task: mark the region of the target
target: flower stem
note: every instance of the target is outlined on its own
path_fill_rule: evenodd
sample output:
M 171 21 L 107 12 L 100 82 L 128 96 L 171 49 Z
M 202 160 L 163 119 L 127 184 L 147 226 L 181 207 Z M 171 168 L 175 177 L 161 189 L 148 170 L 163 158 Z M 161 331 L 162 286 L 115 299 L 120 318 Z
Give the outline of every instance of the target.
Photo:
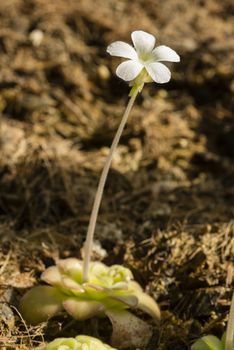
M 101 175 L 98 186 L 91 214 L 85 243 L 84 248 L 84 253 L 83 276 L 83 280 L 84 282 L 88 280 L 88 273 L 89 265 L 91 257 L 93 241 L 94 232 L 101 201 L 105 184 L 110 167 L 113 157 L 113 155 L 117 147 L 122 133 L 127 120 L 130 113 L 139 90 L 135 88 L 135 90 L 131 96 L 117 131 L 113 141 L 107 158 L 103 169 Z
M 233 292 L 231 304 L 229 314 L 227 328 L 226 337 L 225 346 L 225 350 L 233 350 L 234 340 L 234 292 Z

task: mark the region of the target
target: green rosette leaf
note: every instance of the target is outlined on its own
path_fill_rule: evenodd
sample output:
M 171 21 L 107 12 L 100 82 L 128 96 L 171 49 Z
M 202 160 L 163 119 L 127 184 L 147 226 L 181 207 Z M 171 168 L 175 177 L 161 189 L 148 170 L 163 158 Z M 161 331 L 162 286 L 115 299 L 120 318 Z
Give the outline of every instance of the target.
M 215 336 L 211 335 L 207 335 L 198 340 L 192 345 L 191 350 L 224 350 L 224 343 Z
M 21 300 L 20 305 L 20 311 L 25 319 L 31 324 L 34 325 L 46 321 L 50 318 L 56 315 L 64 309 L 62 303 L 64 299 L 64 295 L 57 289 L 53 287 L 49 286 L 38 286 L 33 288 L 26 293 Z
M 54 340 L 48 344 L 37 348 L 37 350 L 118 350 L 114 348 L 113 348 L 97 339 L 96 338 L 84 335 L 80 335 L 75 338 L 58 338 Z
M 80 335 L 75 338 L 79 344 L 80 345 L 81 345 L 80 349 L 84 350 L 83 344 L 85 344 L 88 346 L 87 350 L 118 350 L 100 341 L 99 339 L 92 337 L 84 335 Z
M 49 267 L 43 273 L 41 279 L 51 286 L 43 286 L 35 287 L 24 296 L 21 302 L 21 311 L 23 316 L 29 323 L 34 324 L 42 322 L 64 310 L 74 318 L 78 320 L 85 320 L 97 316 L 101 317 L 105 316 L 109 317 L 113 327 L 113 332 L 112 339 L 115 344 L 119 344 L 117 340 L 127 347 L 132 346 L 140 347 L 146 345 L 149 339 L 151 333 L 146 322 L 142 321 L 138 318 L 127 311 L 129 309 L 139 309 L 147 313 L 156 320 L 160 320 L 160 311 L 158 306 L 154 299 L 145 293 L 137 282 L 134 281 L 130 270 L 119 265 L 114 265 L 109 267 L 100 262 L 90 262 L 89 275 L 88 282 L 83 282 L 82 274 L 83 262 L 74 258 L 59 260 L 56 266 Z M 126 331 L 128 335 L 128 339 L 126 341 Z

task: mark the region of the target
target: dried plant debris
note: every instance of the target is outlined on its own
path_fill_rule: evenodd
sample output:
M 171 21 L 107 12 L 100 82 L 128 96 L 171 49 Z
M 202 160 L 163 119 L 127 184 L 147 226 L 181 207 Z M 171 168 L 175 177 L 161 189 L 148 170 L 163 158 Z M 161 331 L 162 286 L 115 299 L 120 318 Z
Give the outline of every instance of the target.
M 227 271 L 233 264 L 234 242 L 234 225 L 233 221 L 228 224 L 211 225 L 207 226 L 201 225 L 197 226 L 186 225 L 165 231 L 158 231 L 150 238 L 137 245 L 133 242 L 129 242 L 126 258 L 136 271 L 142 271 L 142 275 L 148 283 L 147 288 L 157 299 L 162 309 L 163 328 L 162 329 L 161 342 L 166 344 L 176 334 L 186 341 L 187 337 L 195 338 L 201 335 L 215 332 L 222 335 L 224 323 L 227 319 L 232 291 L 231 285 L 227 285 Z

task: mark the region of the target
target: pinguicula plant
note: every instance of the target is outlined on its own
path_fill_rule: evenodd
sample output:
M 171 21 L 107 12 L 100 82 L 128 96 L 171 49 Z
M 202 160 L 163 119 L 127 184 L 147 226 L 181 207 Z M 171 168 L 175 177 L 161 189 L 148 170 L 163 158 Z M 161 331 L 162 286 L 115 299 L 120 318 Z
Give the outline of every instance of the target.
M 227 326 L 227 330 L 223 335 L 220 341 L 217 337 L 213 335 L 209 335 L 205 336 L 200 339 L 199 339 L 192 345 L 191 350 L 233 350 L 234 348 L 234 292 L 233 294 L 230 309 Z
M 25 294 L 21 301 L 20 309 L 26 321 L 32 324 L 37 324 L 47 320 L 51 317 L 60 313 L 64 310 L 73 317 L 78 320 L 85 320 L 95 316 L 108 316 L 113 326 L 113 331 L 111 339 L 112 344 L 123 347 L 133 345 L 137 347 L 147 342 L 151 334 L 151 327 L 128 311 L 129 308 L 139 309 L 149 314 L 154 318 L 159 320 L 160 312 L 158 305 L 150 296 L 143 292 L 139 284 L 133 280 L 132 274 L 130 270 L 120 265 L 113 265 L 109 267 L 100 262 L 91 262 L 89 265 L 89 278 L 87 282 L 83 282 L 83 262 L 74 258 L 67 258 L 69 259 L 59 260 L 56 265 L 48 268 L 42 273 L 41 280 L 50 285 L 43 285 L 34 287 Z
M 85 249 L 83 271 L 83 275 L 84 281 L 88 279 L 89 264 L 91 256 L 93 242 L 93 238 L 97 219 L 104 188 L 114 153 L 118 145 L 122 133 L 138 93 L 142 90 L 145 83 L 153 81 L 157 83 L 166 83 L 170 80 L 171 76 L 170 70 L 163 64 L 159 61 L 180 62 L 180 57 L 175 51 L 168 47 L 163 45 L 154 48 L 156 40 L 154 36 L 141 30 L 139 31 L 134 31 L 131 35 L 134 47 L 122 41 L 117 41 L 111 44 L 107 47 L 107 51 L 110 55 L 120 57 L 127 58 L 128 60 L 122 63 L 117 67 L 116 72 L 117 76 L 126 81 L 132 86 L 130 93 L 129 92 L 130 98 L 128 104 L 124 113 L 118 129 L 114 138 L 100 178 L 93 206 L 91 214 L 85 245 Z
M 217 337 L 213 335 L 208 335 L 199 339 L 192 345 L 191 350 L 225 350 L 225 336 L 223 336 L 221 340 Z
M 97 339 L 93 337 L 83 335 L 79 335 L 74 338 L 58 338 L 49 343 L 45 345 L 40 346 L 37 350 L 118 350 L 114 348 L 113 348 Z
M 116 346 L 120 344 L 122 348 L 130 346 L 139 347 L 146 344 L 151 334 L 151 330 L 147 323 L 127 311 L 129 308 L 143 310 L 158 321 L 160 317 L 160 311 L 156 302 L 142 290 L 138 283 L 134 281 L 130 270 L 119 265 L 109 267 L 99 262 L 91 262 L 93 239 L 96 223 L 104 188 L 113 157 L 115 151 L 137 95 L 147 82 L 165 83 L 169 81 L 171 77 L 170 70 L 160 61 L 179 62 L 180 58 L 176 52 L 170 48 L 162 45 L 155 48 L 155 37 L 143 31 L 133 31 L 132 36 L 133 46 L 121 41 L 117 41 L 108 46 L 107 51 L 110 55 L 129 59 L 118 66 L 116 72 L 117 76 L 128 82 L 131 88 L 129 101 L 113 141 L 100 178 L 90 218 L 84 249 L 84 261 L 72 258 L 58 261 L 56 266 L 49 267 L 42 275 L 41 280 L 49 284 L 35 287 L 26 293 L 21 302 L 21 311 L 27 321 L 34 324 L 44 321 L 64 310 L 78 320 L 84 320 L 94 316 L 101 316 L 105 315 L 109 317 L 113 325 L 112 343 Z
M 227 329 L 225 340 L 225 350 L 233 350 L 234 348 L 234 291 L 233 293 L 231 303 L 228 320 Z

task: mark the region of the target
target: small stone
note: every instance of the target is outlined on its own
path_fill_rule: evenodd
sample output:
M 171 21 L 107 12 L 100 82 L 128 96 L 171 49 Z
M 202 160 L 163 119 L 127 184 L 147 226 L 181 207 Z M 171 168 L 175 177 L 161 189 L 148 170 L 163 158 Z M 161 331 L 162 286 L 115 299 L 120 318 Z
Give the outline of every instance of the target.
M 107 66 L 103 65 L 101 65 L 97 68 L 97 72 L 99 77 L 102 81 L 104 81 L 108 80 L 110 76 L 110 72 Z
M 180 139 L 179 143 L 182 148 L 187 148 L 188 144 L 188 140 L 184 138 Z
M 44 37 L 44 33 L 40 30 L 38 29 L 33 30 L 29 35 L 29 38 L 33 45 L 33 46 L 37 47 L 40 46 L 41 43 Z

